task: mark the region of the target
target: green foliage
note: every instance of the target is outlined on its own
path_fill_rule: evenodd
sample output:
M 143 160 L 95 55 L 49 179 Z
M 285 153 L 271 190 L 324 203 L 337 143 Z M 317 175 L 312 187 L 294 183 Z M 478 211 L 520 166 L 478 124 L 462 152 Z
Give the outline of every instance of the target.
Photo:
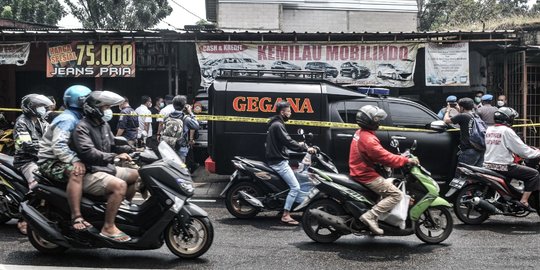
M 172 7 L 170 7 L 167 0 L 65 0 L 72 13 L 82 24 L 84 28 L 105 28 L 128 29 L 143 29 L 150 28 L 172 13 Z
M 13 19 L 28 22 L 56 25 L 60 19 L 67 14 L 58 0 L 0 0 L 0 7 L 2 7 L 2 11 L 0 15 L 2 18 Z

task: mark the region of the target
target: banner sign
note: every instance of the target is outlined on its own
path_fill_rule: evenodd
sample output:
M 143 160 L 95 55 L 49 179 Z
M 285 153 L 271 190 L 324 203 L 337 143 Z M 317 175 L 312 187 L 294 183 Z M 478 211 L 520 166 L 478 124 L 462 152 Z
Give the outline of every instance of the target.
M 14 64 L 18 66 L 25 65 L 28 59 L 29 54 L 30 50 L 30 43 L 18 43 L 16 44 L 0 44 L 0 64 L 3 65 Z
M 460 43 L 444 44 L 430 43 L 426 44 L 426 63 L 425 67 L 426 81 L 426 86 L 470 86 L 469 63 L 469 45 L 466 41 Z
M 80 42 L 73 42 L 66 44 L 50 44 L 47 51 L 47 77 L 135 77 L 135 42 L 116 42 L 102 43 Z
M 219 75 L 221 69 L 264 70 L 262 73 L 264 77 L 283 76 L 283 73 L 277 73 L 272 71 L 318 71 L 323 72 L 326 79 L 335 83 L 371 86 L 400 87 L 414 87 L 413 77 L 419 44 L 400 44 L 396 43 L 378 44 L 274 44 L 258 43 L 254 44 L 228 43 L 197 43 L 197 53 L 202 77 L 202 86 L 209 86 L 215 77 Z M 256 74 L 255 72 L 246 72 L 246 76 Z

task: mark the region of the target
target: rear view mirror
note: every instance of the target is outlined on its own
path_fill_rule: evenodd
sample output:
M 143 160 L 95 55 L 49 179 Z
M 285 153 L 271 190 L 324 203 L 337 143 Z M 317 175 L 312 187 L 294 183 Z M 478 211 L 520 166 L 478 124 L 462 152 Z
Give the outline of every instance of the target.
M 447 126 L 445 122 L 441 120 L 436 120 L 438 121 L 433 121 L 430 125 L 430 129 L 438 132 L 442 132 L 446 130 L 447 128 Z
M 297 131 L 297 134 L 300 135 L 304 135 L 304 130 L 301 128 L 300 127 Z
M 124 137 L 120 136 L 116 136 L 115 138 L 114 136 L 114 143 L 116 146 L 127 145 L 128 145 L 128 140 Z

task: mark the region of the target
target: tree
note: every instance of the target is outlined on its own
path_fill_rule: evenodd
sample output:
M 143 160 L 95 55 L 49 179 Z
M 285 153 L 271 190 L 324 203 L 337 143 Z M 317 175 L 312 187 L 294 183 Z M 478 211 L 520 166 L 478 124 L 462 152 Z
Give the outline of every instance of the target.
M 172 13 L 172 9 L 169 5 L 167 0 L 65 0 L 72 13 L 82 24 L 86 28 L 105 28 L 128 29 L 147 29 L 157 24 L 163 19 Z
M 2 18 L 13 19 L 28 22 L 55 25 L 67 14 L 63 7 L 58 0 L 0 0 L 0 6 L 2 10 L 0 15 Z

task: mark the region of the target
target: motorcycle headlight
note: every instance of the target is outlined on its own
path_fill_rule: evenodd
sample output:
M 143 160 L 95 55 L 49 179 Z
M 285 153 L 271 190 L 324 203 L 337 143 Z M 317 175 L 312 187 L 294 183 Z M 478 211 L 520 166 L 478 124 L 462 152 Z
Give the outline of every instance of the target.
M 179 178 L 180 179 L 176 179 L 176 181 L 181 188 L 188 194 L 192 194 L 194 190 L 194 189 L 193 185 L 191 181 L 187 181 L 183 179 Z

